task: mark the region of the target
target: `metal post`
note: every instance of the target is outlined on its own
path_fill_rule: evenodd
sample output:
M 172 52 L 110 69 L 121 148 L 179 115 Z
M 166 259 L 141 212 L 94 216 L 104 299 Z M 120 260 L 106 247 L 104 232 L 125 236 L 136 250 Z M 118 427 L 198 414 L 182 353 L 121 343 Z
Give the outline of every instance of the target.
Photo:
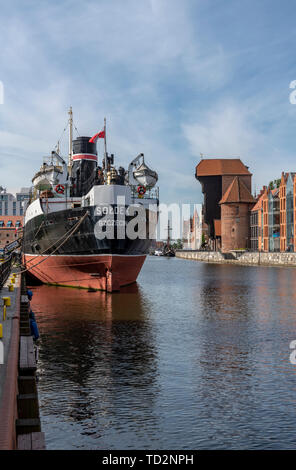
M 69 115 L 69 152 L 68 161 L 68 165 L 70 168 L 72 164 L 73 142 L 73 117 L 72 108 L 71 105 L 68 113 Z
M 104 153 L 105 169 L 105 184 L 107 184 L 107 152 L 106 135 L 106 118 L 104 118 Z

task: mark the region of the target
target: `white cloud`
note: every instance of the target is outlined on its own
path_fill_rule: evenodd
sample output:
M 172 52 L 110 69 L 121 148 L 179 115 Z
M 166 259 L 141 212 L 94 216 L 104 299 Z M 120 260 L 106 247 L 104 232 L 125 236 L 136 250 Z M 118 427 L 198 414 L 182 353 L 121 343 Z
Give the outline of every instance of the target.
M 283 135 L 286 111 L 275 106 L 277 102 L 262 96 L 259 89 L 256 96 L 251 97 L 244 76 L 240 75 L 237 85 L 245 95 L 241 102 L 234 96 L 234 66 L 240 59 L 209 31 L 210 15 L 205 17 L 199 6 L 203 2 L 169 0 L 83 1 L 39 2 L 31 0 L 26 7 L 12 3 L 2 13 L 0 70 L 5 89 L 5 104 L 0 106 L 0 144 L 2 176 L 6 184 L 15 187 L 28 185 L 43 156 L 51 151 L 65 126 L 68 107 L 73 106 L 75 123 L 80 133 L 88 135 L 96 132 L 103 125 L 103 117 L 107 116 L 109 149 L 117 155 L 117 163 L 125 165 L 139 152 L 144 152 L 148 163 L 159 172 L 162 201 L 200 199 L 199 185 L 194 178 L 194 168 L 200 152 L 213 155 L 238 155 L 257 172 L 264 165 L 257 156 L 273 159 L 268 171 L 276 173 L 279 151 L 270 131 L 262 130 L 258 124 L 267 114 L 275 122 L 281 118 L 282 125 L 273 126 L 276 135 Z M 241 50 L 238 43 L 234 51 Z M 256 74 L 251 79 L 256 82 Z
M 202 153 L 206 156 L 231 157 L 235 156 L 250 157 L 255 149 L 258 148 L 258 143 L 261 146 L 263 138 L 250 123 L 240 106 L 232 104 L 215 107 L 205 114 L 202 114 L 197 122 L 188 124 L 183 124 L 184 135 L 188 140 L 193 154 L 198 155 Z
M 191 153 L 199 158 L 201 152 L 207 158 L 232 158 L 239 157 L 248 166 L 253 174 L 253 185 L 257 190 L 275 178 L 279 177 L 283 168 L 287 171 L 292 171 L 296 169 L 292 162 L 291 155 L 285 148 L 280 149 L 276 141 L 277 136 L 283 132 L 282 127 L 286 124 L 281 121 L 271 123 L 266 127 L 257 125 L 264 122 L 265 115 L 254 116 L 254 108 L 246 103 L 228 102 L 223 101 L 198 117 L 192 118 L 190 122 L 183 123 L 182 127 L 184 136 L 188 143 Z M 261 105 L 266 112 L 266 104 L 263 99 Z

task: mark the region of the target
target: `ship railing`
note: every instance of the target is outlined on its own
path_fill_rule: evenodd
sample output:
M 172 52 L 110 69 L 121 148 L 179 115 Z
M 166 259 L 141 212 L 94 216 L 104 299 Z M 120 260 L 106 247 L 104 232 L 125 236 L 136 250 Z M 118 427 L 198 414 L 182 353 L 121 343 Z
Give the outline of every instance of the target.
M 63 168 L 62 168 L 61 164 L 57 158 L 53 156 L 44 156 L 43 159 L 43 165 L 49 166 L 53 166 L 57 168 L 62 171 Z
M 138 191 L 139 186 L 132 186 L 132 194 L 133 198 L 144 199 L 159 199 L 159 187 L 147 188 L 145 193 L 141 195 Z

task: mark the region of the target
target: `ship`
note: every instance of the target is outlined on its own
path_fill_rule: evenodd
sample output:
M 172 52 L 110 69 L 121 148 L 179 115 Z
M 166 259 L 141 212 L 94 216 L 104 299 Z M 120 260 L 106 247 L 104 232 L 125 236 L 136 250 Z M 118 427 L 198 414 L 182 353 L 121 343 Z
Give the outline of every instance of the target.
M 166 243 L 164 245 L 162 255 L 168 257 L 175 257 L 175 251 L 171 244 L 171 240 L 170 233 L 172 230 L 171 226 L 170 228 L 170 223 L 168 219 L 168 225 L 167 230 L 168 234 Z
M 159 196 L 159 189 L 156 185 L 158 178 L 157 173 L 148 167 L 142 152 L 130 161 L 127 171 L 124 167 L 115 168 L 114 155 L 107 152 L 106 131 L 106 118 L 103 130 L 92 136 L 79 136 L 73 139 L 73 113 L 70 107 L 68 120 L 69 136 L 69 147 L 68 162 L 60 155 L 59 144 L 52 152 L 50 156 L 44 158 L 41 167 L 32 180 L 31 197 L 25 209 L 22 252 L 24 266 L 29 275 L 45 284 L 100 290 L 110 292 L 119 291 L 121 287 L 134 283 L 139 275 L 155 235 L 158 218 Z M 100 138 L 104 139 L 104 150 L 100 161 L 97 150 L 97 142 Z

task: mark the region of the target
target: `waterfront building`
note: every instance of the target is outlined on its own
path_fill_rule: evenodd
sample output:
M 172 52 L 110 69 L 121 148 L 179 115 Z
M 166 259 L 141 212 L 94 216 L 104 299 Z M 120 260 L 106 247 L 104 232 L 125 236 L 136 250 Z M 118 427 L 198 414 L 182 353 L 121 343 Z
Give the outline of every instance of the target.
M 200 210 L 195 209 L 192 217 L 187 220 L 183 220 L 183 231 L 182 233 L 183 249 L 196 250 L 200 249 L 202 242 L 202 211 L 200 205 Z
M 282 172 L 281 179 L 275 181 L 277 182 L 275 189 L 272 184 L 267 188 L 265 185 L 257 198 L 257 202 L 251 211 L 250 221 L 251 233 L 251 249 L 255 251 L 274 252 L 278 252 L 295 251 L 296 243 L 295 237 L 296 213 L 296 173 L 292 172 L 286 173 Z
M 0 216 L 20 216 L 24 215 L 24 204 L 29 200 L 30 196 L 30 188 L 22 188 L 15 196 L 11 193 L 7 193 L 6 189 L 1 186 L 0 189 Z
M 201 205 L 199 210 L 198 211 L 196 207 L 193 214 L 192 222 L 191 237 L 190 243 L 191 241 L 191 249 L 196 250 L 200 249 L 202 242 L 202 218 Z
M 268 242 L 266 245 L 265 250 L 273 252 L 276 251 L 276 252 L 280 251 L 280 208 L 279 187 L 274 189 L 269 189 L 267 193 L 268 197 L 268 219 L 267 217 L 268 225 Z
M 293 187 L 293 196 L 294 194 L 293 203 L 293 210 L 294 228 L 294 249 L 295 251 L 296 243 L 296 175 L 294 176 Z
M 294 209 L 295 205 L 294 196 L 294 185 L 295 173 L 286 173 L 282 172 L 280 186 L 279 185 L 280 197 L 280 251 L 294 251 Z
M 25 203 L 29 200 L 30 196 L 30 188 L 21 188 L 20 192 L 16 193 L 16 195 L 7 192 L 5 188 L 0 187 L 0 248 L 4 248 L 8 244 L 17 239 L 21 236 L 21 231 L 23 224 L 23 217 L 25 209 Z
M 267 190 L 267 188 L 265 185 L 257 197 L 257 201 L 254 206 L 251 210 L 250 221 L 250 247 L 252 251 L 263 251 L 263 229 L 264 225 L 263 220 L 264 222 L 263 211 L 263 203 L 265 198 L 265 194 Z
M 192 217 L 188 218 L 190 219 L 184 220 L 183 219 L 182 236 L 183 249 L 190 249 L 190 244 L 192 225 Z
M 260 251 L 268 251 L 272 252 L 276 251 L 280 251 L 280 198 L 279 196 L 280 192 L 279 188 L 271 189 L 271 187 L 267 188 L 266 188 L 263 194 L 263 244 L 260 248 Z
M 0 248 L 2 249 L 8 244 L 21 237 L 21 230 L 23 226 L 23 216 L 14 216 L 11 215 L 7 216 L 0 216 Z
M 264 186 L 257 198 L 257 202 L 251 210 L 250 221 L 251 240 L 251 245 L 250 247 L 252 251 L 277 252 L 282 251 L 280 247 L 280 188 L 273 188 Z
M 236 176 L 231 183 L 219 203 L 221 207 L 221 252 L 228 252 L 232 250 L 239 250 L 248 248 L 250 233 L 250 211 L 254 204 L 255 200 L 243 180 Z
M 251 183 L 252 175 L 240 159 L 223 159 L 202 159 L 196 167 L 195 177 L 201 184 L 204 197 L 204 221 L 208 227 L 208 231 L 209 245 L 216 250 L 221 248 L 222 251 L 229 251 L 237 249 L 249 248 L 250 210 L 255 201 L 251 193 Z

